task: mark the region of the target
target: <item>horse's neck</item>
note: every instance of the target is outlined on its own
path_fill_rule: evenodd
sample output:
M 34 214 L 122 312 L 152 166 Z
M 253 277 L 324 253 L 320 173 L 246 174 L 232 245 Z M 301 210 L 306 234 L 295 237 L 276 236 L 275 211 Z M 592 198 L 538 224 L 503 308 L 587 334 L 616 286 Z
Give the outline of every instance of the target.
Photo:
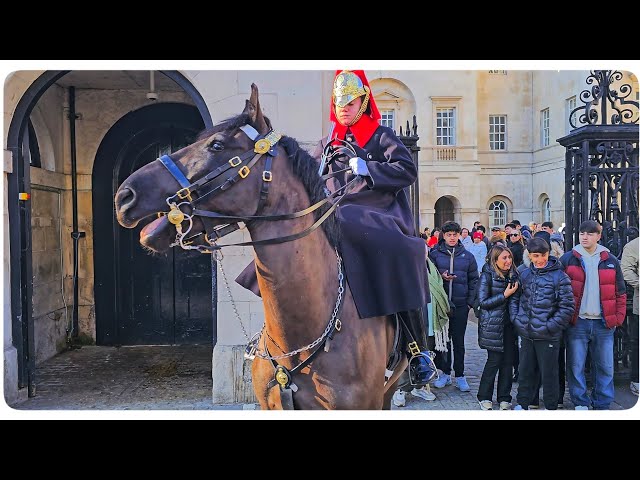
M 321 334 L 330 319 L 338 293 L 338 268 L 335 250 L 328 241 L 320 226 L 310 234 L 298 240 L 272 245 L 255 247 L 256 268 L 264 307 L 267 330 L 283 349 L 294 349 L 311 342 Z M 269 194 L 271 202 L 264 214 L 275 214 L 290 213 L 306 209 L 310 205 L 309 197 L 301 182 L 292 175 L 278 183 L 281 188 L 273 188 Z M 253 240 L 281 237 L 298 233 L 312 225 L 314 221 L 313 213 L 297 219 L 273 222 L 262 222 L 249 228 Z

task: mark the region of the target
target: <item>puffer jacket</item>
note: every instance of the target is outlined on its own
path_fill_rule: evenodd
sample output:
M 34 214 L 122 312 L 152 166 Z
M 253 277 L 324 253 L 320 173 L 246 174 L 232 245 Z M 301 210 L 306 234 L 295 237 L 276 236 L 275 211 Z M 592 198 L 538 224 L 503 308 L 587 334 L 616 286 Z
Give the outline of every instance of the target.
M 455 306 L 460 307 L 467 305 L 471 307 L 474 306 L 477 292 L 478 272 L 477 264 L 474 256 L 463 247 L 459 240 L 454 249 L 453 258 L 453 269 L 451 269 L 451 261 L 452 255 L 445 242 L 442 237 L 437 246 L 430 250 L 429 257 L 436 266 L 440 273 L 447 271 L 456 275 L 452 283 L 450 300 Z M 449 296 L 450 291 L 450 282 L 443 281 L 444 288 Z
M 480 317 L 478 325 L 478 343 L 481 348 L 493 351 L 504 352 L 504 328 L 513 328 L 510 319 L 517 315 L 518 305 L 515 293 L 506 299 L 504 295 L 508 279 L 500 276 L 491 265 L 485 264 L 479 279 L 478 296 L 480 311 Z M 516 279 L 518 274 L 513 274 Z
M 605 247 L 600 253 L 600 261 L 598 265 L 598 270 L 600 291 L 601 313 L 607 328 L 611 329 L 622 325 L 626 316 L 626 288 L 621 267 L 616 257 L 611 254 Z M 571 325 L 575 325 L 579 312 L 586 282 L 585 271 L 581 254 L 574 249 L 565 253 L 560 260 L 567 274 L 570 278 L 575 299 L 575 311 L 570 321 Z
M 558 259 L 550 256 L 548 263 L 543 269 L 537 269 L 532 263 L 529 268 L 525 268 L 520 275 L 521 286 L 513 296 L 518 298 L 518 312 L 513 321 L 516 331 L 521 337 L 533 340 L 548 340 L 552 341 L 561 339 L 563 330 L 567 328 L 575 310 L 575 305 L 570 279 L 564 272 Z

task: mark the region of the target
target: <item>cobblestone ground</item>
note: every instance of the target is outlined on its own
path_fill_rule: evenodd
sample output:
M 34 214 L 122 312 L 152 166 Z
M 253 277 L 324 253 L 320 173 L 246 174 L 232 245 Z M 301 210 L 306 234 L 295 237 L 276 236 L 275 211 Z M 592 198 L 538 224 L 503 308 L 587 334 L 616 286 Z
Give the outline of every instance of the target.
M 211 405 L 211 346 L 139 346 L 117 348 L 109 347 L 87 347 L 62 353 L 38 366 L 36 373 L 36 396 L 12 407 L 21 410 L 255 410 L 255 404 Z M 391 407 L 398 410 L 479 410 L 476 395 L 481 375 L 486 359 L 486 352 L 477 346 L 477 326 L 474 315 L 471 311 L 466 336 L 465 374 L 472 391 L 464 393 L 457 390 L 455 383 L 442 389 L 431 388 L 438 398 L 430 402 L 407 394 L 405 408 Z M 616 399 L 611 409 L 625 409 L 633 407 L 638 399 L 629 392 L 629 380 L 624 378 L 616 381 Z M 574 409 L 567 391 L 564 403 L 567 409 Z M 514 384 L 513 394 L 514 400 L 518 384 Z

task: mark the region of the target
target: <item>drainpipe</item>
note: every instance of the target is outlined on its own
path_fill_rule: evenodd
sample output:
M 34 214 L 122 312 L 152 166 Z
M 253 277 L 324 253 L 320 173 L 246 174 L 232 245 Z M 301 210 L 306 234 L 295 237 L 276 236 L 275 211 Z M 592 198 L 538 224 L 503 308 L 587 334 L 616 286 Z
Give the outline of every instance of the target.
M 73 241 L 73 298 L 72 327 L 70 337 L 77 338 L 79 330 L 78 319 L 79 301 L 78 280 L 79 244 L 79 239 L 85 237 L 86 233 L 78 231 L 78 213 L 77 198 L 78 194 L 77 185 L 77 170 L 76 141 L 75 122 L 78 117 L 75 108 L 75 87 L 69 87 L 69 111 L 68 115 L 69 123 L 71 166 L 72 194 L 72 216 L 73 228 L 71 234 Z

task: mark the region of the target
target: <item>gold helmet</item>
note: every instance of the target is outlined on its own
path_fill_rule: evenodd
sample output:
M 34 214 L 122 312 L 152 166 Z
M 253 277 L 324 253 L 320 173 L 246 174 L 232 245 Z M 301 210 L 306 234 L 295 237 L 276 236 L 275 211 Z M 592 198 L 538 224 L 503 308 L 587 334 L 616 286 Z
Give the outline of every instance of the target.
M 335 77 L 333 91 L 333 101 L 336 106 L 343 107 L 358 97 L 365 95 L 366 97 L 362 104 L 366 104 L 370 94 L 369 88 L 365 85 L 359 76 L 353 72 L 348 70 L 344 70 Z

